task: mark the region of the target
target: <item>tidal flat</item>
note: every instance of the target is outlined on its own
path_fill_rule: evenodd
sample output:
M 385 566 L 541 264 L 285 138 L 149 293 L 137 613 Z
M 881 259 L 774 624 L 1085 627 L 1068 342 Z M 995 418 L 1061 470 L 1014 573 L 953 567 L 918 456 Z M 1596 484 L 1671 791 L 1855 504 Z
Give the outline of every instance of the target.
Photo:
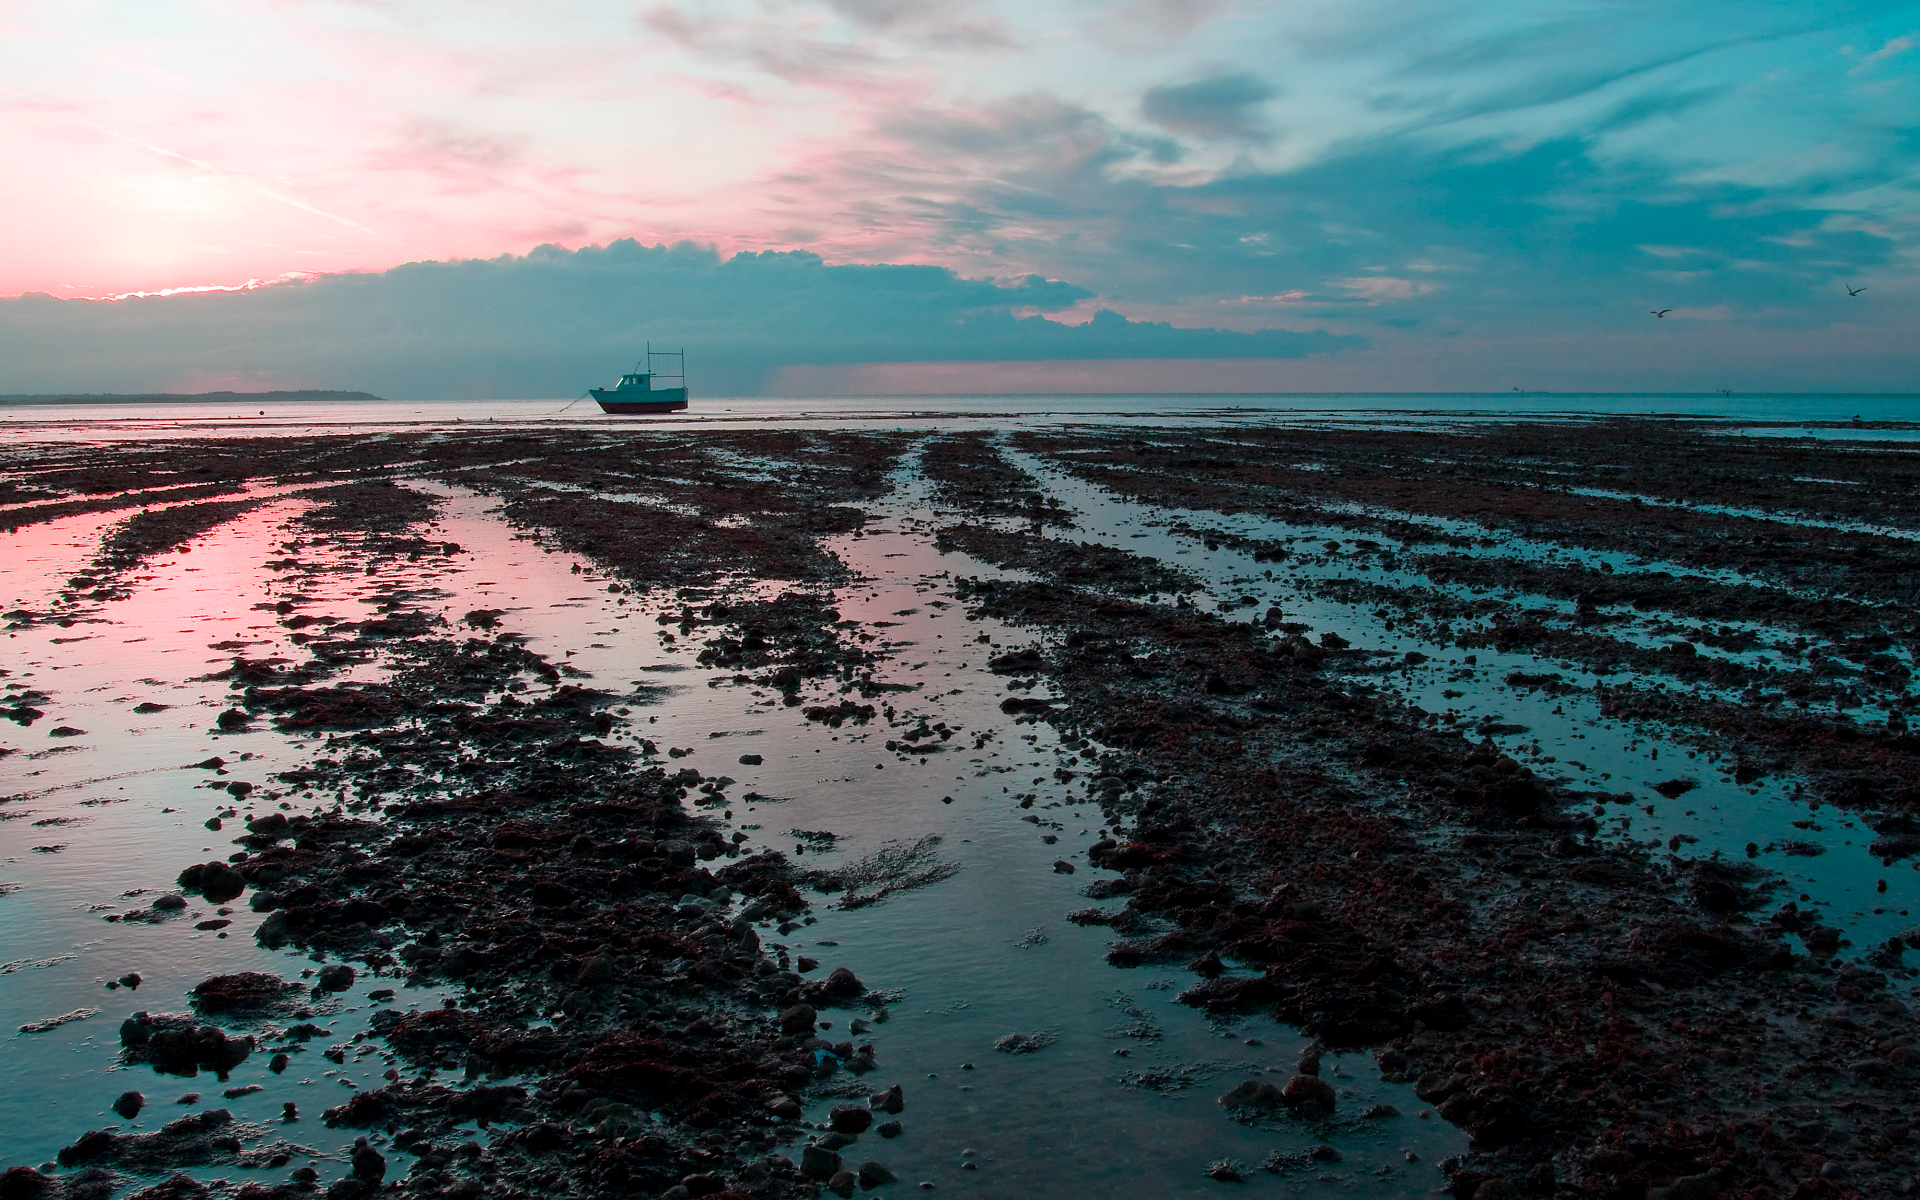
M 889 427 L 401 426 L 370 433 L 170 432 L 40 441 L 23 425 L 0 451 L 0 1037 L 0 1200 L 576 1197 L 1081 1196 L 1840 1197 L 1914 1194 L 1920 882 L 1920 741 L 1913 736 L 1920 479 L 1911 426 L 1453 414 L 1416 419 L 888 422 Z

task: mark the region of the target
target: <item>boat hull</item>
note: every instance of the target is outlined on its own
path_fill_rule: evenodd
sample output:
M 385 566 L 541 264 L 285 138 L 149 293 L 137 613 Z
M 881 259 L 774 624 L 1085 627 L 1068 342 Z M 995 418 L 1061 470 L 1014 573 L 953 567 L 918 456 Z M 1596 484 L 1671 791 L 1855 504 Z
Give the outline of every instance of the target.
M 626 415 L 677 412 L 688 408 L 687 389 L 683 387 L 639 392 L 626 392 L 604 389 L 591 389 L 589 393 L 605 413 Z

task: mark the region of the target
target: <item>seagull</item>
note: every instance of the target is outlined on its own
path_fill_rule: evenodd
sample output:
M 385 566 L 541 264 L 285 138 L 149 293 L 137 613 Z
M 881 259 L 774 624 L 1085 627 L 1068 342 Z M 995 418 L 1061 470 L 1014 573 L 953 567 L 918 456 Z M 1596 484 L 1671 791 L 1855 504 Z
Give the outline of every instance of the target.
M 1669 309 L 1656 310 L 1650 310 L 1652 315 L 1656 316 L 1656 318 L 1663 318 L 1674 309 L 1668 308 Z
M 1854 288 L 1848 285 L 1843 284 L 1849 296 L 1856 296 L 1867 289 L 1863 286 L 1859 288 Z

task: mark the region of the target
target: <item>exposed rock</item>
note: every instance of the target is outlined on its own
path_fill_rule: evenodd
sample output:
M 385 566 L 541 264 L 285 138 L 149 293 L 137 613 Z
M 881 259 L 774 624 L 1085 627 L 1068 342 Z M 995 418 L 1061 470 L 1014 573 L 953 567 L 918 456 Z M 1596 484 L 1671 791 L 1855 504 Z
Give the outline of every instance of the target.
M 810 1144 L 803 1148 L 799 1169 L 801 1174 L 808 1178 L 825 1180 L 830 1178 L 841 1170 L 841 1159 L 838 1153 L 814 1144 Z
M 31 1167 L 22 1165 L 9 1168 L 0 1173 L 0 1200 L 37 1200 L 46 1193 L 52 1182 L 50 1178 Z
M 246 887 L 246 880 L 228 863 L 215 861 L 186 868 L 180 874 L 177 881 L 184 890 L 201 894 L 210 902 L 222 903 L 240 896 Z
M 809 984 L 806 990 L 809 1001 L 815 1004 L 842 1004 L 858 1000 L 866 991 L 866 987 L 851 970 L 842 966 L 833 969 L 826 978 Z
M 387 1166 L 386 1159 L 376 1150 L 371 1147 L 365 1138 L 360 1138 L 355 1141 L 350 1154 L 351 1170 L 354 1177 L 376 1183 L 384 1178 Z
M 1329 1084 L 1315 1076 L 1295 1075 L 1289 1079 L 1282 1092 L 1283 1100 L 1287 1108 L 1297 1116 L 1311 1120 L 1320 1119 L 1332 1114 L 1335 1108 L 1336 1100 L 1334 1089 Z
M 122 1023 L 120 1034 L 125 1056 L 131 1061 L 147 1062 L 160 1072 L 190 1076 L 205 1067 L 223 1075 L 244 1060 L 256 1045 L 252 1036 L 231 1037 L 216 1027 L 201 1024 L 184 1015 L 137 1012 Z
M 1237 1085 L 1219 1097 L 1218 1103 L 1231 1110 L 1259 1110 L 1275 1108 L 1286 1102 L 1282 1091 L 1269 1082 L 1261 1080 L 1248 1080 Z
M 791 1035 L 800 1035 L 809 1034 L 814 1030 L 818 1013 L 810 1004 L 796 1004 L 781 1013 L 781 1031 Z
M 235 974 L 210 977 L 194 987 L 189 994 L 196 1008 L 208 1013 L 259 1014 L 273 1011 L 301 991 L 300 986 L 263 972 L 242 972 Z

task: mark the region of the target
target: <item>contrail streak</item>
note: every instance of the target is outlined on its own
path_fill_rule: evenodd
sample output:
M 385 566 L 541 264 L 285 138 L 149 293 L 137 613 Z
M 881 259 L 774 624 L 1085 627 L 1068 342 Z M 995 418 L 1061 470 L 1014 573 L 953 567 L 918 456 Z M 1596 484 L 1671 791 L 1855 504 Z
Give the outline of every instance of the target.
M 128 135 L 88 118 L 79 118 L 81 122 L 113 138 L 139 147 L 151 153 L 190 165 L 230 182 L 236 183 L 272 200 L 431 257 L 433 251 L 373 229 L 351 219 L 327 211 L 298 198 L 284 194 L 244 176 L 232 174 L 206 162 Z M 53 110 L 67 109 L 72 106 L 50 101 L 12 85 L 0 84 L 0 90 L 44 109 Z
M 351 219 L 329 212 L 300 199 L 274 190 L 244 176 L 232 174 L 202 160 L 135 138 L 87 119 L 85 123 L 112 137 L 140 147 L 154 154 L 188 164 L 228 181 L 248 188 L 268 198 L 308 213 L 424 254 L 432 255 L 430 250 L 373 229 Z

